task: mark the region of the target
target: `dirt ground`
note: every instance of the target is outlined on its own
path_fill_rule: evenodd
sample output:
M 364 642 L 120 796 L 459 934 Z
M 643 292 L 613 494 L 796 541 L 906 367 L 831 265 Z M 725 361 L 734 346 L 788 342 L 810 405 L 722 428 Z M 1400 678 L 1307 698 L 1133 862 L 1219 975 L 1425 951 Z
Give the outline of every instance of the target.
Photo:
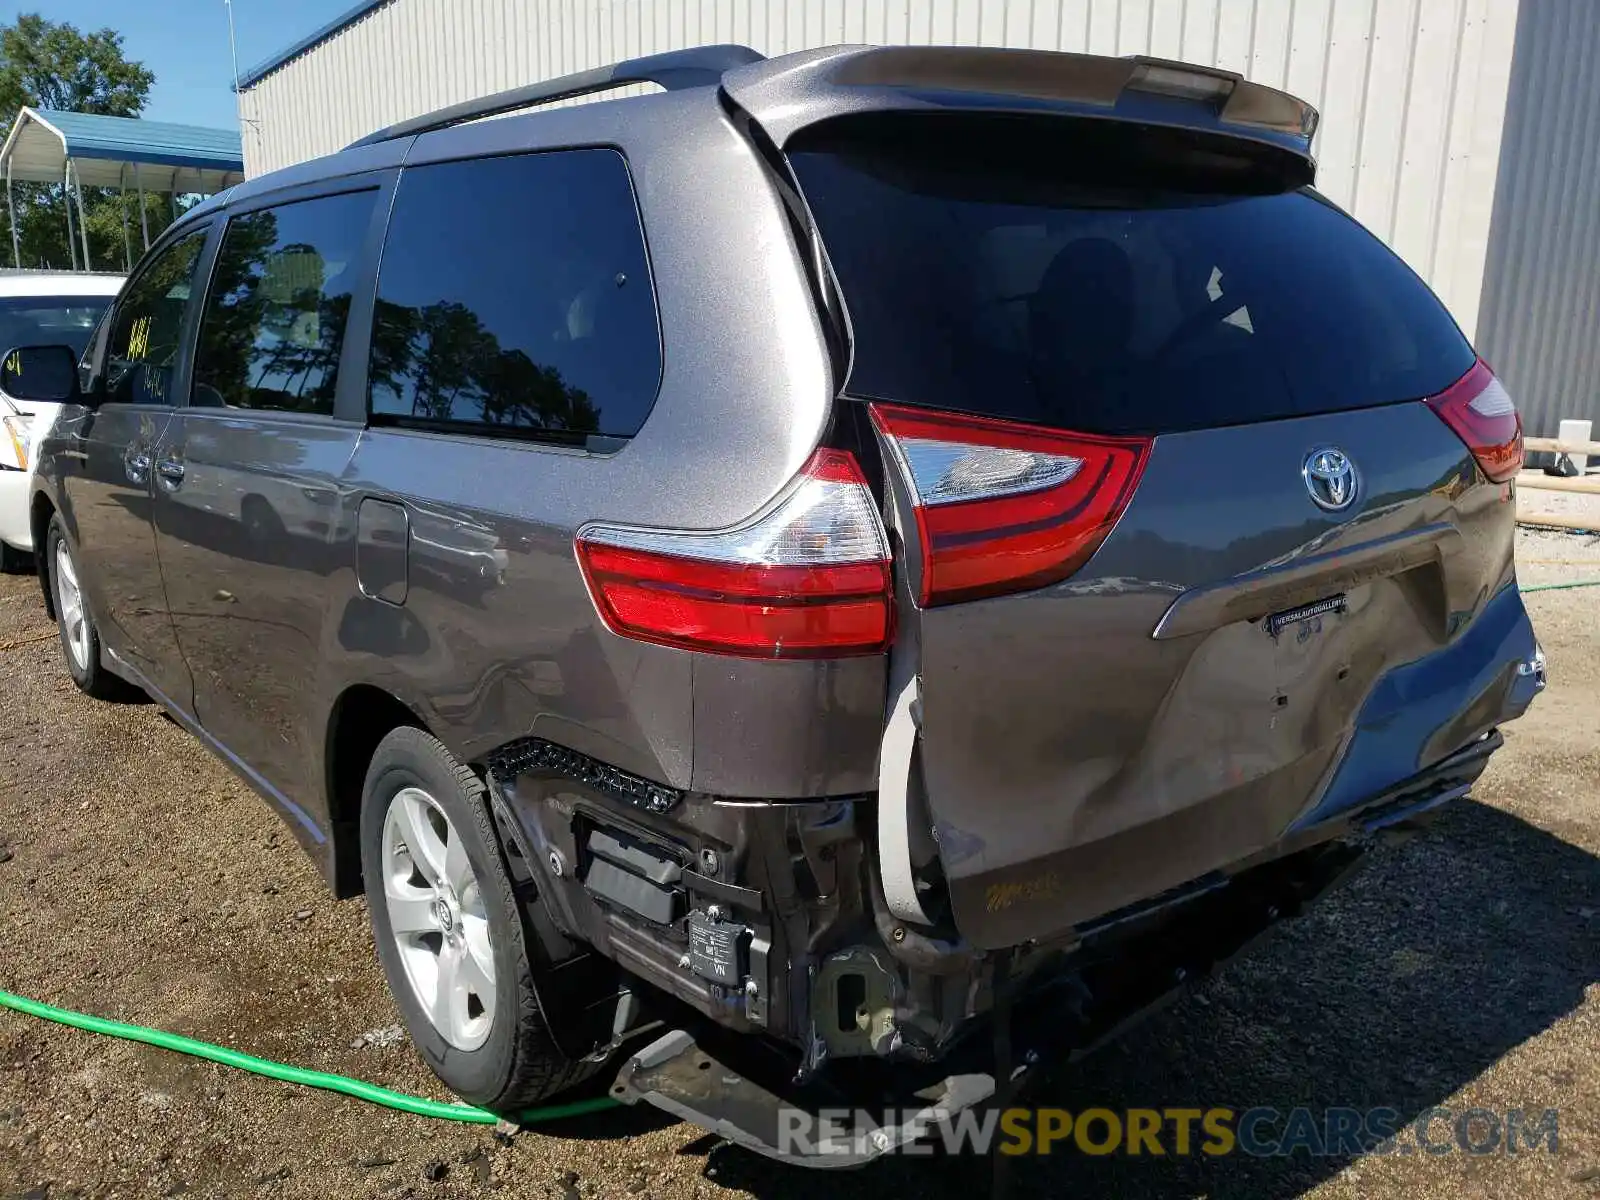
M 1391 1106 L 1410 1119 L 1430 1106 L 1559 1109 L 1559 1152 L 1365 1158 L 1089 1158 L 1071 1152 L 1015 1165 L 1015 1194 L 1174 1197 L 1600 1196 L 1600 589 L 1539 591 L 1527 600 L 1550 660 L 1551 686 L 1496 759 L 1471 801 L 1454 804 L 1425 836 L 1386 852 L 1347 889 L 1115 1046 L 1049 1083 L 1035 1102 L 1072 1108 L 1148 1106 Z M 291 836 L 261 801 L 151 704 L 97 704 L 72 689 L 32 579 L 0 578 L 0 989 L 443 1098 L 405 1042 L 385 1035 L 398 1021 L 372 953 L 364 904 L 332 902 Z M 900 1160 L 841 1177 L 801 1173 L 732 1150 L 651 1110 L 617 1110 L 499 1141 L 483 1127 L 445 1125 L 0 1011 L 0 1196 L 343 1196 L 718 1197 L 983 1196 L 990 1167 L 978 1161 Z M 1525 533 L 1520 548 L 1526 585 L 1600 577 L 1596 538 Z

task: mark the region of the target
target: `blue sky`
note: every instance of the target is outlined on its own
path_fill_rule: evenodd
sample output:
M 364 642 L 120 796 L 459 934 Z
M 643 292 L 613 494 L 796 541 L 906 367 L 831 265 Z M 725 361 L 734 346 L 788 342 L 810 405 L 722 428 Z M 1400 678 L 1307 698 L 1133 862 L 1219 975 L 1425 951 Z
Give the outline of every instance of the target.
M 119 0 L 37 0 L 29 5 L 5 4 L 0 13 L 8 24 L 22 11 L 42 12 L 49 20 L 69 22 L 86 31 L 109 27 L 123 34 L 125 54 L 154 71 L 156 78 L 144 116 L 152 119 L 237 128 L 228 37 L 228 15 L 224 0 L 160 0 L 142 4 Z M 356 0 L 232 0 L 241 73 L 350 9 Z

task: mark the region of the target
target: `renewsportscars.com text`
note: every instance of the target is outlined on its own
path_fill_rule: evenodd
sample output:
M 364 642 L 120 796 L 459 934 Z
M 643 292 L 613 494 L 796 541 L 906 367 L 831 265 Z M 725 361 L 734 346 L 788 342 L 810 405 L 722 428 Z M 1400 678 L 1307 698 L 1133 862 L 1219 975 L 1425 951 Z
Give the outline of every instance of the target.
M 1140 1156 L 1327 1156 L 1556 1153 L 1559 1147 L 1559 1112 L 1555 1109 L 1430 1108 L 1408 1118 L 1394 1108 L 1292 1108 L 1214 1106 L 1112 1109 L 1097 1106 L 1076 1111 L 1059 1108 L 966 1110 L 952 1117 L 936 1109 L 889 1111 L 783 1109 L 779 1115 L 779 1152 L 809 1156 L 862 1155 L 890 1151 L 913 1156 L 937 1153 L 1022 1155 L 1062 1153 Z

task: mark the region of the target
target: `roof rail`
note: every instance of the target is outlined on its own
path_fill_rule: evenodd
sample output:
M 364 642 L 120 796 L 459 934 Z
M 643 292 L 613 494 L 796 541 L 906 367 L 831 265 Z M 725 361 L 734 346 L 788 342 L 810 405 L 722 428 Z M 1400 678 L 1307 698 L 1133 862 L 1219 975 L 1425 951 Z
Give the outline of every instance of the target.
M 351 149 L 440 129 L 460 123 L 633 84 L 653 83 L 669 91 L 717 84 L 726 70 L 766 60 L 764 55 L 743 45 L 721 44 L 695 47 L 624 61 L 467 101 L 385 127 L 346 146 Z

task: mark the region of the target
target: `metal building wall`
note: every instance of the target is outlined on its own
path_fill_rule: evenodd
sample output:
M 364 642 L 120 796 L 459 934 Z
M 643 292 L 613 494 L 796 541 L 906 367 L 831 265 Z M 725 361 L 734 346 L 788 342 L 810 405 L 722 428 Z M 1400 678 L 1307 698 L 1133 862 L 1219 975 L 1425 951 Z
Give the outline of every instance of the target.
M 1119 55 L 1142 53 L 1220 66 L 1309 99 L 1324 115 L 1317 141 L 1320 188 L 1390 243 L 1441 294 L 1469 333 L 1476 327 L 1519 0 L 393 0 L 249 86 L 244 96 L 246 166 L 251 175 L 329 152 L 382 125 L 463 99 L 620 59 L 705 42 L 741 42 L 770 55 L 839 42 L 1013 45 Z
M 1512 90 L 1505 123 L 1478 344 L 1516 397 L 1529 433 L 1554 437 L 1561 417 L 1584 417 L 1600 422 L 1600 143 L 1600 4 L 1590 0 L 1523 0 L 1517 28 Z

